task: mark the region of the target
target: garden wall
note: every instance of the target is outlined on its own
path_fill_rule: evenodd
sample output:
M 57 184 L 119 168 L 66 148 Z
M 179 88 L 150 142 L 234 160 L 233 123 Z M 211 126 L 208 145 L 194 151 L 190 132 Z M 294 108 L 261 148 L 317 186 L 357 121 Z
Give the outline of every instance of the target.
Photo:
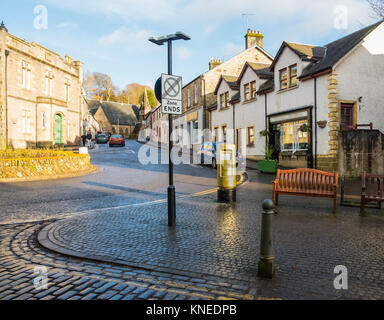
M 90 156 L 87 154 L 79 154 L 69 151 L 38 150 L 14 151 L 5 150 L 7 151 L 0 151 L 0 179 L 18 178 L 29 177 L 50 176 L 68 174 L 90 169 Z
M 339 137 L 339 172 L 341 176 L 352 178 L 356 178 L 361 177 L 363 171 L 375 174 L 384 174 L 384 135 L 378 130 L 351 130 L 349 131 L 341 131 Z

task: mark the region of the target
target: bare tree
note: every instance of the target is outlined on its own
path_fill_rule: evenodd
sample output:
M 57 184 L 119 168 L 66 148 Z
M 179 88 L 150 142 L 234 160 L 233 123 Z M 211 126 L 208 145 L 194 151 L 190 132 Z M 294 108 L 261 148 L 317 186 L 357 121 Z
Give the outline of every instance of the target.
M 384 0 L 367 0 L 374 13 L 375 17 L 375 18 L 384 19 Z

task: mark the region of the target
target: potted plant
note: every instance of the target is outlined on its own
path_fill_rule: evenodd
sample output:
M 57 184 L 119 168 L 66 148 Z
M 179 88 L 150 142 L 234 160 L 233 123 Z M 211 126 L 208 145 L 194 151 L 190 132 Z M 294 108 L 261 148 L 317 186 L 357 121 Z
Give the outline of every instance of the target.
M 264 137 L 270 134 L 269 133 L 267 130 L 264 130 L 259 132 L 260 136 L 264 136 Z
M 277 169 L 277 162 L 276 160 L 272 160 L 272 155 L 274 151 L 274 148 L 272 147 L 267 147 L 265 151 L 265 160 L 259 160 L 258 163 L 258 169 L 260 172 L 271 173 L 276 173 Z
M 306 124 L 304 124 L 299 127 L 299 131 L 304 132 L 310 132 L 311 130 L 311 128 Z

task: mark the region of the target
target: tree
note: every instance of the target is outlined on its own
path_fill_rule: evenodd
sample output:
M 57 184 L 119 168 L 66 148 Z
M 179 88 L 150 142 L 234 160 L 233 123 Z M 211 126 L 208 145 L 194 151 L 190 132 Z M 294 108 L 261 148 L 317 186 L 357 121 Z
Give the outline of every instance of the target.
M 100 100 L 101 99 L 105 101 L 116 101 L 116 97 L 120 95 L 119 89 L 114 85 L 112 80 L 109 75 L 97 72 L 92 73 L 87 70 L 84 81 L 84 89 L 86 93 L 89 98 L 94 99 Z
M 153 90 L 147 88 L 147 92 L 148 102 L 151 108 L 153 108 L 157 106 L 158 102 L 153 91 Z M 139 100 L 139 104 L 142 104 L 143 102 L 145 90 L 144 88 L 144 92 L 140 94 Z
M 384 0 L 367 0 L 374 13 L 375 17 L 375 18 L 384 19 Z
M 151 90 L 147 90 L 148 100 L 151 107 L 152 108 L 156 107 L 158 103 L 158 102 L 153 91 Z

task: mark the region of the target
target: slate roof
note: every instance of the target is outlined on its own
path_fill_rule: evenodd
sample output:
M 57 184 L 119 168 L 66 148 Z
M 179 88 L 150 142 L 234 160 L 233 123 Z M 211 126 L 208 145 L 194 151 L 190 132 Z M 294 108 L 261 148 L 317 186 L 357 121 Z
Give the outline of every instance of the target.
M 237 82 L 238 78 L 234 76 L 230 76 L 224 75 L 222 77 L 232 89 L 234 89 L 238 88 L 238 84 Z
M 240 91 L 239 91 L 235 93 L 231 98 L 229 102 L 231 103 L 233 102 L 240 101 Z
M 250 62 L 247 61 L 244 65 L 240 74 L 237 81 L 238 81 L 238 84 L 240 84 L 242 78 L 248 66 L 261 78 L 269 78 L 273 77 L 273 72 L 270 71 L 270 64 L 265 64 Z
M 99 108 L 100 106 L 101 105 L 99 101 L 95 100 L 86 100 L 88 108 L 88 110 L 93 117 Z
M 216 86 L 214 93 L 214 95 L 217 95 L 217 92 L 223 80 L 226 81 L 229 87 L 234 90 L 239 90 L 238 77 L 234 76 L 222 75 L 221 76 Z
M 116 124 L 124 125 L 135 126 L 139 119 L 139 107 L 135 105 L 115 102 L 110 102 L 102 101 L 102 102 L 94 100 L 89 100 L 88 103 L 92 107 L 92 111 L 98 104 L 98 107 L 95 112 L 101 107 L 110 123 L 113 125 L 118 125 Z
M 263 93 L 274 89 L 274 78 L 272 78 L 268 80 L 261 85 L 260 86 L 258 92 L 257 90 L 257 94 L 263 94 Z
M 323 58 L 323 55 L 324 51 L 320 51 L 319 48 L 322 48 L 312 45 L 303 44 L 290 42 L 285 42 L 287 46 L 291 48 L 295 53 L 299 55 L 302 59 Z
M 342 58 L 347 54 L 384 21 L 383 19 L 381 21 L 360 30 L 328 44 L 325 46 L 326 50 L 325 57 L 318 62 L 311 63 L 310 65 L 305 68 L 299 78 L 301 78 L 309 76 L 331 68 Z
M 270 67 L 270 70 L 273 71 L 276 64 L 278 60 L 284 49 L 284 48 L 288 47 L 289 48 L 303 60 L 306 61 L 317 61 L 321 60 L 324 56 L 326 51 L 326 48 L 312 45 L 303 44 L 284 41 L 280 47 L 278 53 L 277 53 L 275 58 Z

